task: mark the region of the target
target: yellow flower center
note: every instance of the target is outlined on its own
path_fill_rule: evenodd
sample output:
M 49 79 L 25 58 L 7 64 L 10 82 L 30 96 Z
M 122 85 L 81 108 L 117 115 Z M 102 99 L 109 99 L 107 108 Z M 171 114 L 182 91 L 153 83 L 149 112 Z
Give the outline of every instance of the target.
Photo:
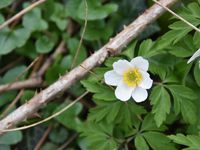
M 134 87 L 140 84 L 142 80 L 142 76 L 140 72 L 139 73 L 139 69 L 135 68 L 131 68 L 129 69 L 123 73 L 123 80 L 126 85 L 130 87 Z

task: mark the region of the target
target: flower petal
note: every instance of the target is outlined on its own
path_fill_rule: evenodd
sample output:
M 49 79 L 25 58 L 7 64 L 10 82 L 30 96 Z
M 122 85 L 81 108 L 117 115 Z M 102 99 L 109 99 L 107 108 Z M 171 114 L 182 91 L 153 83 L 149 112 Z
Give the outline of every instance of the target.
M 116 86 L 117 86 L 122 79 L 123 78 L 119 75 L 113 70 L 109 71 L 104 74 L 105 83 L 109 85 Z
M 147 72 L 143 71 L 140 70 L 141 75 L 142 73 L 142 78 L 143 78 L 140 84 L 139 83 L 139 87 L 146 89 L 150 89 L 152 87 L 153 81 L 150 77 L 150 76 Z
M 115 72 L 120 75 L 124 74 L 123 73 L 123 72 L 132 67 L 130 63 L 131 62 L 129 62 L 126 60 L 118 60 L 117 62 L 113 63 L 113 67 Z
M 131 64 L 135 67 L 144 71 L 147 71 L 149 67 L 149 63 L 148 60 L 147 60 L 140 56 L 136 57 L 131 60 Z
M 147 91 L 145 89 L 139 87 L 135 88 L 135 89 L 132 93 L 132 98 L 137 102 L 142 102 L 146 100 L 148 95 Z
M 135 88 L 131 88 L 127 86 L 122 82 L 120 82 L 115 91 L 115 95 L 118 99 L 122 101 L 126 101 L 130 99 L 132 92 L 134 89 Z

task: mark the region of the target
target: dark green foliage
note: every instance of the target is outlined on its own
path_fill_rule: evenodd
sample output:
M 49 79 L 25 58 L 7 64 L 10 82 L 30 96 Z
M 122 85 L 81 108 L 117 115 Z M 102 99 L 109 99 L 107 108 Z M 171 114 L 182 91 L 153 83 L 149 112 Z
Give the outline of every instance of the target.
M 124 48 L 122 52 L 116 56 L 110 56 L 102 65 L 95 68 L 79 83 L 75 83 L 68 91 L 54 97 L 54 101 L 44 106 L 37 113 L 32 115 L 28 120 L 24 120 L 20 125 L 22 126 L 36 122 L 55 113 L 70 104 L 70 102 L 80 95 L 86 90 L 91 92 L 74 105 L 60 115 L 48 122 L 34 128 L 23 131 L 9 132 L 0 137 L 0 149 L 6 150 L 13 149 L 33 149 L 45 132 L 50 126 L 50 130 L 40 150 L 54 150 L 73 139 L 69 144 L 66 150 L 74 150 L 78 149 L 87 150 L 112 150 L 116 149 L 123 150 L 133 149 L 142 150 L 174 150 L 178 149 L 193 150 L 200 150 L 200 113 L 199 109 L 200 103 L 200 71 L 199 58 L 190 64 L 186 62 L 200 46 L 200 34 L 182 21 L 178 20 L 174 17 L 165 15 L 162 19 L 166 22 L 159 21 L 149 26 L 139 37 Z M 47 0 L 45 3 L 25 14 L 21 19 L 5 28 L 0 30 L 0 84 L 12 83 L 26 68 L 36 57 L 40 56 L 41 59 L 40 66 L 52 55 L 61 41 L 64 41 L 64 52 L 56 56 L 42 77 L 44 81 L 40 88 L 25 89 L 23 94 L 10 111 L 23 104 L 44 88 L 51 84 L 64 74 L 71 70 L 72 65 L 84 27 L 85 19 L 85 4 L 84 0 Z M 136 0 L 87 0 L 88 10 L 87 25 L 80 51 L 73 67 L 79 64 L 107 42 L 111 37 L 115 35 L 126 25 L 133 21 L 142 11 L 146 9 L 146 1 Z M 113 69 L 113 63 L 120 59 L 127 59 L 128 61 L 140 55 L 149 61 L 149 73 L 154 82 L 153 87 L 148 90 L 148 99 L 142 103 L 137 103 L 131 98 L 128 102 L 123 102 L 117 99 L 115 95 L 115 87 L 107 86 L 104 82 L 104 73 Z M 183 2 L 179 2 L 173 9 L 180 15 L 194 25 L 200 27 L 200 0 L 186 1 Z M 0 23 L 2 23 L 15 13 L 30 5 L 30 1 L 20 3 L 17 8 L 11 9 L 16 2 L 12 0 L 0 0 Z M 18 90 L 14 90 L 0 94 L 0 112 L 3 112 L 7 107 L 17 96 Z M 29 79 L 32 69 L 20 76 L 19 81 Z M 12 62 L 18 57 L 23 58 L 3 71 L 1 69 Z M 162 27 L 170 23 L 168 31 Z M 73 135 L 78 135 L 74 140 Z

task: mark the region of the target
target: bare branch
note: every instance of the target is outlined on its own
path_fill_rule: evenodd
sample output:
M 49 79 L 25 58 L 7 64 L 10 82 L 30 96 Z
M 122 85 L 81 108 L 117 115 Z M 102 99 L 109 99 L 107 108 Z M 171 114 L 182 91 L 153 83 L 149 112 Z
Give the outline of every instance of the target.
M 147 10 L 133 22 L 115 37 L 108 42 L 107 44 L 97 51 L 83 62 L 80 66 L 78 66 L 65 75 L 57 81 L 36 95 L 29 101 L 25 104 L 20 107 L 7 116 L 7 117 L 0 121 L 0 129 L 3 133 L 4 130 L 13 126 L 27 118 L 37 111 L 40 107 L 52 100 L 58 95 L 63 92 L 76 82 L 78 80 L 88 73 L 88 70 L 90 70 L 96 66 L 102 63 L 109 55 L 109 53 L 114 55 L 115 54 L 120 52 L 122 48 L 126 46 L 127 44 L 147 27 L 147 25 L 151 23 L 161 15 L 161 14 L 166 10 L 161 7 L 157 5 L 153 5 L 152 7 Z M 175 3 L 178 0 L 160 0 L 160 3 L 165 6 L 169 6 Z M 83 66 L 88 69 L 83 69 L 82 65 Z
M 28 12 L 32 10 L 32 9 L 46 1 L 47 0 L 38 0 L 38 1 L 32 4 L 18 13 L 8 20 L 2 24 L 0 26 L 0 31 L 2 29 L 17 19 L 21 17 Z
M 6 91 L 10 90 L 14 90 L 26 88 L 33 88 L 41 86 L 42 80 L 39 76 L 38 78 L 31 78 L 24 81 L 21 81 L 15 82 L 11 84 L 7 84 L 0 86 L 0 93 L 6 92 Z

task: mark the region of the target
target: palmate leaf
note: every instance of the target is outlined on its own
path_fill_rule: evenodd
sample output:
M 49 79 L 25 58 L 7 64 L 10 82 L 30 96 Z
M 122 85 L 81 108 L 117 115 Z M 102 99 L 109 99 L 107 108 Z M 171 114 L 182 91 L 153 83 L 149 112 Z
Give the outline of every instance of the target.
M 158 86 L 154 87 L 152 91 L 150 96 L 151 104 L 152 106 L 153 104 L 152 113 L 154 114 L 154 118 L 158 127 L 166 120 L 167 115 L 168 113 L 169 115 L 171 106 L 170 97 L 167 91 L 163 86 L 159 85 Z
M 108 123 L 115 123 L 122 124 L 128 127 L 132 127 L 131 126 L 134 121 L 133 117 L 134 118 L 138 115 L 144 114 L 146 113 L 145 109 L 141 106 L 136 105 L 133 101 L 128 102 L 127 104 L 123 102 L 116 100 L 116 101 L 101 105 L 94 107 L 96 108 L 90 109 L 90 111 L 88 119 L 97 122 L 104 121 L 104 120 Z
M 138 133 L 136 133 L 135 143 L 137 150 L 147 150 L 151 148 L 151 149 L 156 150 L 161 150 L 159 149 L 168 150 L 175 150 L 174 144 L 170 142 L 170 139 L 164 134 L 160 131 L 165 131 L 166 129 L 166 127 L 164 126 L 158 128 L 155 123 L 154 119 L 152 115 L 146 115 L 140 126 L 140 129 L 136 129 L 139 130 Z
M 197 97 L 195 93 L 189 88 L 182 85 L 167 85 L 166 87 L 169 89 L 173 97 L 174 101 L 174 110 L 176 114 L 181 113 L 185 122 L 192 124 L 194 124 L 195 123 L 197 119 L 197 115 L 196 113 L 197 109 L 195 105 L 192 100 L 195 100 Z
M 187 146 L 187 148 L 183 148 L 183 150 L 200 150 L 200 136 L 196 135 L 188 135 L 186 136 L 182 134 L 178 134 L 174 135 L 171 135 L 168 137 L 174 141 L 174 142 L 178 144 Z
M 87 140 L 88 150 L 112 150 L 117 149 L 118 145 L 118 143 L 116 141 L 114 135 L 113 137 L 113 132 L 114 126 L 111 124 L 100 123 L 96 123 L 90 122 L 89 121 L 80 128 L 81 133 L 82 132 L 81 136 L 85 137 L 86 142 Z

